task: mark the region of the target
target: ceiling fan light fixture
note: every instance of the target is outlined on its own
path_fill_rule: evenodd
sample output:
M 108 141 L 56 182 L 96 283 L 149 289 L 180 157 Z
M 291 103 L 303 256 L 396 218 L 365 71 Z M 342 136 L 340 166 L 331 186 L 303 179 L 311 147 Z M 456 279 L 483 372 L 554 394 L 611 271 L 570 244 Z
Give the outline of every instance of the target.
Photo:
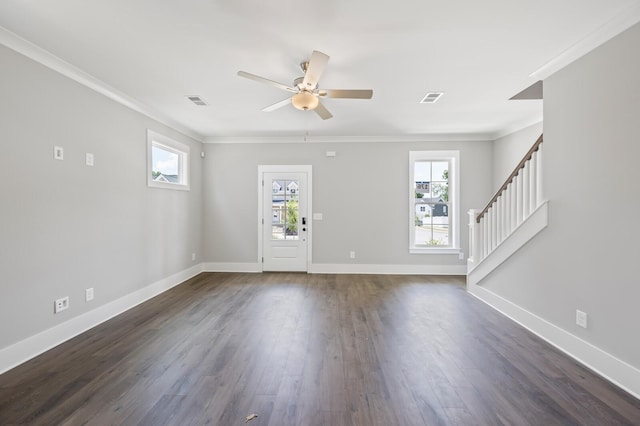
M 296 108 L 300 110 L 314 110 L 318 106 L 319 102 L 318 97 L 311 93 L 304 90 L 292 96 L 291 101 L 292 105 Z

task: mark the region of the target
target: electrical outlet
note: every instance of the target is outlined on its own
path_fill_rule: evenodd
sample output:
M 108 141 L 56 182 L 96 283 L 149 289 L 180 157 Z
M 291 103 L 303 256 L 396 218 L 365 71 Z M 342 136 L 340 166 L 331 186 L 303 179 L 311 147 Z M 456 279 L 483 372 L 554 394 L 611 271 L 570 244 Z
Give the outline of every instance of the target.
M 94 166 L 94 155 L 91 153 L 86 153 L 86 165 L 89 166 Z
M 196 253 L 192 253 L 191 260 L 194 261 L 196 260 Z
M 464 252 L 460 251 L 462 252 L 459 252 L 459 260 L 463 260 L 465 259 L 465 255 Z
M 85 290 L 85 299 L 87 302 L 93 300 L 94 298 L 94 288 L 89 288 Z
M 65 310 L 69 308 L 69 298 L 68 296 L 55 300 L 54 305 L 54 313 L 58 313 Z
M 584 328 L 587 328 L 587 320 L 588 318 L 587 313 L 584 312 L 579 310 L 576 310 L 576 324 Z
M 351 259 L 355 259 L 356 257 L 355 251 L 350 251 L 350 257 Z

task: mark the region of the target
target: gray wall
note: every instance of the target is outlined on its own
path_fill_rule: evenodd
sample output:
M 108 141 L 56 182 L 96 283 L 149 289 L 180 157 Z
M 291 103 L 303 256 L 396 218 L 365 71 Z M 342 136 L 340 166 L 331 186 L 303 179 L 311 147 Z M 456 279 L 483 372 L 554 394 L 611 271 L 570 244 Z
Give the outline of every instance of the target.
M 493 184 L 494 192 L 500 188 L 513 171 L 516 166 L 522 159 L 543 132 L 543 127 L 542 123 L 537 123 L 521 130 L 495 140 L 493 146 Z M 527 100 L 525 101 L 512 101 L 515 102 L 543 102 L 540 100 Z
M 434 150 L 457 149 L 461 150 L 461 244 L 466 254 L 468 243 L 467 210 L 485 203 L 491 195 L 491 142 L 472 141 L 468 142 L 378 143 L 297 143 L 205 144 L 206 153 L 204 183 L 204 224 L 205 260 L 213 262 L 256 263 L 258 250 L 257 222 L 258 218 L 257 165 L 282 164 L 309 164 L 313 166 L 313 210 L 323 214 L 323 220 L 314 222 L 313 247 L 313 264 L 384 264 L 465 265 L 456 255 L 430 255 L 408 254 L 408 154 L 410 150 Z M 337 151 L 337 158 L 326 158 L 326 151 Z M 349 259 L 349 250 L 356 251 L 357 259 Z
M 4 347 L 192 266 L 191 253 L 202 254 L 202 167 L 199 155 L 202 145 L 0 45 L 0 144 L 2 151 L 0 158 L 0 347 Z M 191 192 L 147 188 L 146 183 L 146 131 L 147 127 L 190 145 L 192 152 Z M 64 296 L 70 296 L 70 310 L 53 315 L 53 300 Z M 64 147 L 64 161 L 53 160 L 53 145 Z M 88 303 L 84 301 L 84 289 L 95 288 L 95 301 Z M 95 167 L 84 165 L 87 151 L 95 154 Z
M 636 25 L 609 42 L 545 80 L 544 121 L 545 132 L 544 153 L 544 192 L 550 203 L 550 222 L 549 227 L 482 283 L 486 288 L 630 364 L 640 369 L 640 343 L 637 316 L 640 286 L 636 267 L 640 234 L 640 197 L 638 187 L 640 180 L 640 54 L 640 25 Z M 575 325 L 575 312 L 577 308 L 589 314 L 589 328 L 583 329 Z

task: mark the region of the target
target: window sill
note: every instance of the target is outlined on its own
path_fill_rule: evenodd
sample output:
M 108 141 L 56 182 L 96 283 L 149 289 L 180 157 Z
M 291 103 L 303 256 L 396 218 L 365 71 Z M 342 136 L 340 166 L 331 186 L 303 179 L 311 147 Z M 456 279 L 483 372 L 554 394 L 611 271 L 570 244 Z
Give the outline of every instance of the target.
M 174 190 L 186 191 L 190 191 L 190 186 L 185 184 L 166 183 L 151 181 L 149 181 L 147 186 L 151 188 L 160 188 Z
M 457 255 L 461 252 L 461 248 L 417 248 L 413 247 L 409 249 L 409 254 L 446 254 Z

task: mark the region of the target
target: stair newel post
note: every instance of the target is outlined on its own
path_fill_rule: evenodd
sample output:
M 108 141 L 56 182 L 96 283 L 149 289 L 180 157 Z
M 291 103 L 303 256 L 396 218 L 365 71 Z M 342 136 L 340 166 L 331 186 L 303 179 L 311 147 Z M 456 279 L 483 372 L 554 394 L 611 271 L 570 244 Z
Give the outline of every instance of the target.
M 495 201 L 491 209 L 491 219 L 492 235 L 492 239 L 491 250 L 493 251 L 498 244 L 498 237 L 497 214 L 497 204 Z
M 504 191 L 500 198 L 500 214 L 498 218 L 500 225 L 500 243 L 504 240 L 508 234 L 505 225 L 505 218 L 507 209 L 506 200 L 506 195 Z
M 512 196 L 511 185 L 508 185 L 504 192 L 504 226 L 506 234 L 505 235 L 511 234 L 511 198 Z
M 522 176 L 523 198 L 523 203 L 522 220 L 529 216 L 530 210 L 529 200 L 530 194 L 530 181 L 529 166 L 528 168 L 529 163 L 527 160 L 524 164 L 520 172 Z
M 487 214 L 483 215 L 481 219 L 482 229 L 482 257 L 480 258 L 484 259 L 487 255 L 489 251 L 489 224 L 487 218 Z
M 518 194 L 516 206 L 516 226 L 522 223 L 523 216 L 524 198 L 523 184 L 522 173 L 521 169 L 518 174 L 514 177 L 517 187 L 517 192 Z
M 532 154 L 531 158 L 528 162 L 526 167 L 528 168 L 529 172 L 529 211 L 527 215 L 528 216 L 534 211 L 538 204 L 537 197 L 537 167 L 538 153 L 537 151 Z
M 477 210 L 472 209 L 468 211 L 469 225 L 469 249 L 468 264 L 473 264 L 480 260 L 481 258 L 479 247 L 480 237 L 480 230 L 481 226 L 476 220 Z
M 536 188 L 537 196 L 536 194 L 537 201 L 536 208 L 542 203 L 543 197 L 543 185 L 542 178 L 543 174 L 542 167 L 543 157 L 542 152 L 543 148 L 543 144 L 539 144 L 538 149 L 536 153 L 537 154 L 536 169 L 537 170 L 536 175 L 537 182 L 536 183 Z
M 495 231 L 496 237 L 495 242 L 495 246 L 499 245 L 501 241 L 501 225 L 500 220 L 502 213 L 502 209 L 501 200 L 502 196 L 499 196 L 494 203 L 495 221 Z

